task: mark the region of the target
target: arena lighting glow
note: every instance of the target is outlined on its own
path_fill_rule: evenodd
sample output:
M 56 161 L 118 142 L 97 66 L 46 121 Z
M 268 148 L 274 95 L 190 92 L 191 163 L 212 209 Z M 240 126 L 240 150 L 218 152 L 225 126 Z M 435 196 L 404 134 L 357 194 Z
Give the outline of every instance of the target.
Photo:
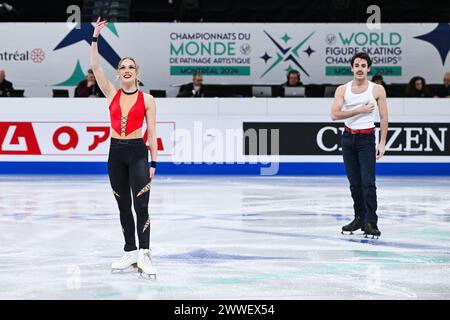
M 7 3 L 0 3 L 0 13 L 9 12 L 13 11 L 14 10 L 13 6 L 12 6 Z

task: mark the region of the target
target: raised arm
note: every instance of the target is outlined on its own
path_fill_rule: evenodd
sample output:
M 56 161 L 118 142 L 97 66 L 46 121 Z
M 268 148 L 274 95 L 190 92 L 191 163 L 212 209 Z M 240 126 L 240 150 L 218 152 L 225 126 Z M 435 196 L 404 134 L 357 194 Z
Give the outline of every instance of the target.
M 90 59 L 91 67 L 94 73 L 94 75 L 99 86 L 105 96 L 108 100 L 112 100 L 115 94 L 116 90 L 115 86 L 109 81 L 100 65 L 100 61 L 99 57 L 97 41 L 92 41 L 90 53 Z M 100 34 L 101 29 L 106 26 L 106 20 L 100 22 L 100 16 L 97 20 L 93 36 L 94 37 L 98 38 Z
M 157 161 L 157 155 L 158 149 L 156 129 L 156 104 L 154 99 L 151 95 L 145 94 L 146 114 L 145 112 L 148 135 L 148 140 L 151 156 L 151 161 Z M 153 178 L 155 172 L 155 168 L 150 168 L 150 172 L 149 174 L 150 178 Z
M 350 111 L 342 111 L 342 107 L 344 103 L 345 86 L 341 84 L 336 90 L 334 99 L 331 112 L 331 117 L 333 121 L 346 119 L 362 113 L 370 113 L 374 111 L 375 106 L 371 103 L 367 103 Z

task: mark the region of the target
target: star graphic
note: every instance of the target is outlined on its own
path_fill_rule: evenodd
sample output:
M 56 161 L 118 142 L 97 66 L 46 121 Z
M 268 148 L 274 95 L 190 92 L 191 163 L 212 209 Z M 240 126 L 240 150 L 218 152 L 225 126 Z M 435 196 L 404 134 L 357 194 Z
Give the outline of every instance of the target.
M 419 36 L 413 37 L 425 41 L 433 45 L 437 50 L 441 58 L 443 65 L 445 64 L 445 61 L 449 51 L 450 51 L 450 23 L 439 23 L 437 27 L 429 33 Z
M 266 62 L 272 58 L 269 54 L 268 56 L 268 54 L 266 51 L 265 54 L 263 56 L 259 57 L 265 61 L 265 63 L 268 63 Z
M 264 32 L 277 48 L 279 52 L 276 52 L 276 60 L 268 67 L 260 77 L 261 78 L 265 76 L 268 73 L 281 62 L 291 62 L 301 70 L 309 77 L 308 72 L 300 64 L 298 60 L 300 58 L 299 51 L 305 42 L 309 40 L 310 36 L 311 38 L 315 32 L 310 33 L 308 36 L 301 41 L 294 47 L 290 46 L 285 48 L 272 37 L 267 31 L 263 30 Z M 281 38 L 285 38 L 285 42 L 291 39 L 285 32 L 285 36 Z
M 304 52 L 308 54 L 308 58 L 313 52 L 315 52 L 315 50 L 313 50 L 309 45 L 307 49 L 302 52 Z
M 59 43 L 53 50 L 55 51 L 61 49 L 79 42 L 87 42 L 90 46 L 92 39 L 92 35 L 94 28 L 91 23 L 82 23 L 80 29 L 73 28 Z M 104 38 L 100 35 L 98 39 L 98 49 L 101 56 L 115 69 L 117 65 L 120 60 L 120 57 L 117 53 Z
M 286 43 L 291 39 L 293 39 L 286 34 L 288 33 L 285 33 L 283 37 L 280 38 Z
M 301 66 L 295 57 L 291 54 L 290 54 L 282 61 L 290 61 L 292 62 L 301 70 L 309 77 L 310 76 L 308 72 Z

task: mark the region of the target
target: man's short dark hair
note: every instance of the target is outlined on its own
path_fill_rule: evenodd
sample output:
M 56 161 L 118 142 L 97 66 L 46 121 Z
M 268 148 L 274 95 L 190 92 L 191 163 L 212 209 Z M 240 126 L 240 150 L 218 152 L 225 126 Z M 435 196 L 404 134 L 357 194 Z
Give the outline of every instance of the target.
M 380 80 L 383 81 L 383 76 L 380 74 L 375 74 L 372 78 L 371 80 L 372 82 Z
M 300 78 L 300 74 L 299 71 L 298 71 L 294 69 L 293 69 L 289 71 L 287 75 L 288 77 L 292 74 L 296 74 L 298 77 L 299 78 Z
M 201 70 L 197 69 L 199 70 L 196 70 L 193 74 L 193 78 L 197 77 L 198 76 L 202 76 L 202 74 Z
M 363 59 L 367 61 L 368 67 L 371 67 L 372 63 L 372 61 L 370 57 L 367 53 L 362 52 L 358 52 L 352 57 L 351 61 L 351 65 L 353 68 L 354 60 L 358 58 Z

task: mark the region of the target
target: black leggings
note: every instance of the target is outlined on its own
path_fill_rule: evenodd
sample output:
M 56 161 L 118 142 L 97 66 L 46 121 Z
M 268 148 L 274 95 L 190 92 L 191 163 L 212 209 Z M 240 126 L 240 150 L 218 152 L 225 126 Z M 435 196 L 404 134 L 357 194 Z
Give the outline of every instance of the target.
M 140 249 L 149 249 L 150 235 L 150 223 L 148 211 L 150 188 L 150 183 L 148 161 L 148 151 L 143 139 L 128 139 L 124 140 L 112 138 L 111 141 L 108 160 L 108 173 L 113 193 L 117 201 L 120 213 L 120 220 L 125 240 L 124 251 L 132 251 L 137 249 L 135 241 L 135 225 L 133 215 L 131 208 L 132 204 L 132 197 L 137 218 L 137 231 Z M 130 194 L 131 187 L 132 196 Z

